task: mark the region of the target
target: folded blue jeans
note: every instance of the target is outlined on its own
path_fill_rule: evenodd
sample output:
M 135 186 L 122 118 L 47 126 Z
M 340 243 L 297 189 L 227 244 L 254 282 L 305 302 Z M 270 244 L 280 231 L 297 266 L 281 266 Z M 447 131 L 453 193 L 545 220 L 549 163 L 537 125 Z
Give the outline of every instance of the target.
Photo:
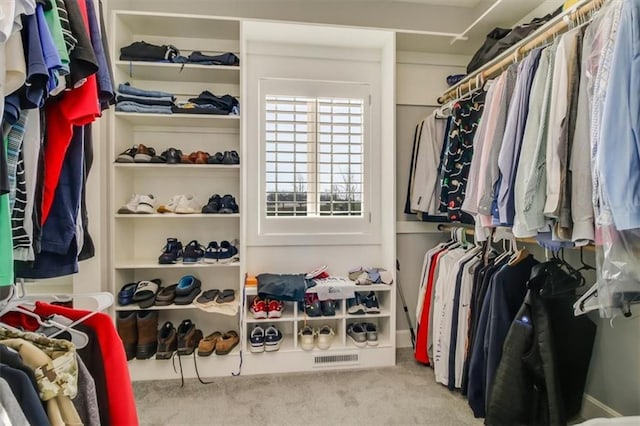
M 126 102 L 121 102 L 116 105 L 115 110 L 121 112 L 144 113 L 172 114 L 172 110 L 170 106 L 150 105 L 139 104 L 139 103 L 128 101 L 124 101 Z
M 158 91 L 153 91 L 136 88 L 132 86 L 128 82 L 119 84 L 118 88 L 118 92 L 122 94 L 131 95 L 150 97 L 160 98 L 165 97 L 169 97 L 173 100 L 175 100 L 175 95 L 166 92 Z

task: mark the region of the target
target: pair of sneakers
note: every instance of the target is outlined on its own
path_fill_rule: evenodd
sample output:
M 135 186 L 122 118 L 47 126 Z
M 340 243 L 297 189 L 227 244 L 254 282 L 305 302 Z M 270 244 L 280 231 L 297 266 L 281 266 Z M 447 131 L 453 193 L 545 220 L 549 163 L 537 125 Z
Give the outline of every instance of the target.
M 353 298 L 347 299 L 347 312 L 351 315 L 376 314 L 380 313 L 380 306 L 377 295 L 372 291 L 368 293 L 364 292 L 355 292 L 355 297 Z
M 308 351 L 313 350 L 317 344 L 318 349 L 325 350 L 329 349 L 333 341 L 336 332 L 328 325 L 324 325 L 318 329 L 314 329 L 310 326 L 306 325 L 298 332 L 300 347 L 304 350 Z
M 175 238 L 167 238 L 167 242 L 163 249 L 162 253 L 159 257 L 159 264 L 174 264 L 181 260 L 184 263 L 198 263 L 204 258 L 205 250 L 203 246 L 199 244 L 197 240 L 192 240 L 185 246 Z
M 152 194 L 133 194 L 128 202 L 124 205 L 118 209 L 117 214 L 151 214 L 155 212 L 155 204 L 156 200 Z
M 223 264 L 235 262 L 239 260 L 239 252 L 236 246 L 228 241 L 223 240 L 219 245 L 217 241 L 211 241 L 205 250 L 203 259 L 205 263 L 221 263 Z
M 230 194 L 226 194 L 222 197 L 218 194 L 213 194 L 209 199 L 206 205 L 199 210 L 204 214 L 232 214 L 239 213 L 239 208 L 234 197 Z
M 376 324 L 365 322 L 361 323 L 352 323 L 347 326 L 347 335 L 350 339 L 357 347 L 378 346 L 378 336 Z
M 255 319 L 280 318 L 284 309 L 284 304 L 282 301 L 274 299 L 262 299 L 258 296 L 255 296 L 253 300 L 249 309 Z
M 156 152 L 154 148 L 146 146 L 142 144 L 138 144 L 126 150 L 119 154 L 115 161 L 118 163 L 147 163 L 151 162 L 154 157 L 156 157 Z
M 336 308 L 337 302 L 333 300 L 328 300 L 320 301 L 316 293 L 307 293 L 305 295 L 304 302 L 300 302 L 298 307 L 300 311 L 305 313 L 308 317 L 331 316 L 336 316 Z
M 160 205 L 157 210 L 159 213 L 193 214 L 200 213 L 200 202 L 193 194 L 180 194 L 172 197 L 166 204 Z
M 278 351 L 284 338 L 282 332 L 272 325 L 264 329 L 259 326 L 255 326 L 250 335 L 250 352 L 254 353 Z

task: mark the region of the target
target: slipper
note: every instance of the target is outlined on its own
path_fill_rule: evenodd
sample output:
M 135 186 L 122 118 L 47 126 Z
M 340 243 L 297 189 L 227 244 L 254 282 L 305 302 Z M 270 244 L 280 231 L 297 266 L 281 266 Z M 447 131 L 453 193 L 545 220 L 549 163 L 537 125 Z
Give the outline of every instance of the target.
M 152 281 L 140 281 L 138 284 L 132 299 L 134 303 L 135 302 L 139 302 L 147 300 L 147 299 L 155 297 L 159 287 L 159 283 Z
M 176 296 L 176 290 L 177 284 L 174 284 L 167 287 L 162 287 L 156 296 L 155 301 L 155 306 L 166 306 L 172 304 Z
M 182 295 L 178 296 L 174 299 L 174 304 L 177 305 L 188 305 L 192 303 L 195 298 L 199 295 L 201 291 L 201 287 L 194 287 L 190 293 L 186 295 Z
M 152 297 L 149 297 L 149 298 L 139 302 L 138 305 L 141 309 L 145 309 L 149 308 L 153 306 L 158 294 L 163 288 L 164 287 L 159 287 L 159 291 L 155 293 Z
M 201 304 L 205 304 L 210 303 L 215 301 L 220 291 L 219 289 L 213 289 L 205 291 L 197 298 L 196 302 Z
M 232 289 L 225 289 L 217 295 L 216 299 L 216 303 L 220 304 L 232 302 L 235 298 L 235 291 Z
M 177 284 L 176 292 L 176 296 L 184 296 L 189 295 L 196 289 L 199 291 L 201 287 L 201 281 L 192 275 L 186 275 L 181 278 Z
M 118 294 L 118 301 L 119 305 L 124 306 L 131 304 L 133 301 L 132 299 L 135 292 L 138 284 L 137 282 L 132 282 L 134 283 L 129 283 L 124 285 L 120 290 Z

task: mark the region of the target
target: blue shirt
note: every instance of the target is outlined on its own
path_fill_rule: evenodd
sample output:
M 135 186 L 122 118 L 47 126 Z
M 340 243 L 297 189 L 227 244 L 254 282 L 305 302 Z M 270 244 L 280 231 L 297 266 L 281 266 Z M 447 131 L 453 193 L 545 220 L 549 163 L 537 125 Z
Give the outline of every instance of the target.
M 615 226 L 618 230 L 624 230 L 640 228 L 640 24 L 640 0 L 628 0 L 623 2 L 613 53 L 602 114 L 602 121 L 597 158 L 596 157 L 604 198 L 612 213 Z

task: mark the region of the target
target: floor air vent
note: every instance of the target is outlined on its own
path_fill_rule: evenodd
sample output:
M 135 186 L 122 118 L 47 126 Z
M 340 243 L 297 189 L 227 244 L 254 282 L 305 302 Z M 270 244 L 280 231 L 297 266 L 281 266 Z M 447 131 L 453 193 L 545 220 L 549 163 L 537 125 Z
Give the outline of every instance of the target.
M 320 356 L 314 356 L 314 366 L 319 367 L 323 366 L 327 366 L 339 364 L 357 364 L 359 361 L 359 357 L 357 353 L 352 354 L 343 354 Z

